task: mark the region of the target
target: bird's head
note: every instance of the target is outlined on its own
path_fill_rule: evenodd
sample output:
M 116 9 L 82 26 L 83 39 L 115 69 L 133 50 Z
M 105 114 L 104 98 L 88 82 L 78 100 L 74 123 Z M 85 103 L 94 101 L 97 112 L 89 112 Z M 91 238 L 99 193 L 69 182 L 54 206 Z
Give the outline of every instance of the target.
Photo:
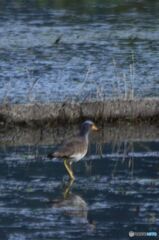
M 87 120 L 83 122 L 81 126 L 81 131 L 80 131 L 82 135 L 84 135 L 88 133 L 92 130 L 93 131 L 98 131 L 98 129 L 94 123 L 94 122 L 91 121 L 91 120 Z

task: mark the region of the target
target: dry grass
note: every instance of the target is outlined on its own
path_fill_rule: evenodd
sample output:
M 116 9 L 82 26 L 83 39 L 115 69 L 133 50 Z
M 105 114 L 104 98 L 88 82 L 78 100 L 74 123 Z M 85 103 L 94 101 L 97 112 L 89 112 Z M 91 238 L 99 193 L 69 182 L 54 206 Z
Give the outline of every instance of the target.
M 114 57 L 112 60 L 112 64 L 114 68 L 114 76 L 112 80 L 111 78 L 112 84 L 111 95 L 112 95 L 111 99 L 116 100 L 116 99 L 131 100 L 135 98 L 134 81 L 135 83 L 135 56 L 133 52 L 131 54 L 131 62 L 128 66 L 128 69 L 121 69 L 118 64 Z M 78 102 L 95 101 L 104 101 L 108 99 L 106 95 L 105 91 L 101 85 L 97 82 L 94 79 L 94 77 L 92 73 L 93 72 L 91 64 L 90 64 L 87 69 L 86 73 L 82 82 L 79 87 L 75 98 L 70 96 L 64 101 L 68 101 L 73 102 L 80 101 Z M 89 91 L 87 94 L 83 95 L 84 92 L 88 84 L 88 81 L 92 81 L 90 82 L 94 85 L 95 91 L 96 92 Z M 127 70 L 127 74 L 126 75 L 125 70 Z

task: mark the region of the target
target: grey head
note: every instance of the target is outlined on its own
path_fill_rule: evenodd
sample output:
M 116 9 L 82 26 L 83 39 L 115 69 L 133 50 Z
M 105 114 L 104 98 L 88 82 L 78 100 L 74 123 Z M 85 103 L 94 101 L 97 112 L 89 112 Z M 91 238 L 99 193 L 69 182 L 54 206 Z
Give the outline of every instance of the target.
M 95 131 L 99 130 L 98 129 L 94 123 L 94 122 L 90 120 L 87 120 L 85 121 L 81 124 L 80 133 L 81 136 L 88 136 L 88 135 L 91 130 Z

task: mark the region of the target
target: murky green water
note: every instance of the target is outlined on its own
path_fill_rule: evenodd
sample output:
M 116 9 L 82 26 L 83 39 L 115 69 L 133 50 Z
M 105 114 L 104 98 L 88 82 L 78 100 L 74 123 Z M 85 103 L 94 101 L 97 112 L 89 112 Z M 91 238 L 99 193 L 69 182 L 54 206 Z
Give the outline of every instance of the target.
M 125 91 L 130 96 L 134 91 L 134 95 L 142 97 L 151 96 L 159 96 L 158 63 L 158 58 L 159 46 L 158 42 L 159 36 L 159 2 L 154 0 L 128 1 L 108 1 L 102 0 L 94 1 L 90 0 L 80 1 L 54 0 L 50 1 L 42 0 L 31 1 L 13 0 L 10 1 L 0 0 L 0 7 L 0 101 L 19 102 L 37 101 L 48 102 L 73 98 L 82 100 L 98 98 L 117 97 L 125 95 Z
M 129 239 L 128 235 L 130 231 L 139 232 L 158 232 L 159 223 L 159 138 L 151 140 L 142 140 L 118 141 L 108 141 L 99 145 L 92 143 L 88 153 L 84 160 L 74 165 L 76 179 L 71 186 L 66 173 L 63 164 L 57 161 L 50 160 L 46 158 L 47 153 L 55 147 L 50 145 L 16 146 L 8 146 L 1 145 L 0 152 L 0 239 L 22 240 L 32 239 L 36 240 L 43 239 L 47 240 L 58 239 L 109 239 L 113 240 L 120 239 Z M 152 237 L 148 239 L 158 239 Z

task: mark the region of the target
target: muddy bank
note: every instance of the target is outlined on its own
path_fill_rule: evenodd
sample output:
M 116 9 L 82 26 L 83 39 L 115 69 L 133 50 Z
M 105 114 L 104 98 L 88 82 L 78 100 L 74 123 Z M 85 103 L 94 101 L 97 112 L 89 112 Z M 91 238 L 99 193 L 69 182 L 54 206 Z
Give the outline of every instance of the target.
M 5 125 L 9 126 L 13 124 L 24 124 L 32 126 L 33 125 L 37 125 L 43 126 L 43 124 L 52 123 L 72 123 L 81 121 L 83 119 L 91 119 L 95 121 L 112 122 L 118 120 L 128 121 L 145 120 L 156 121 L 159 117 L 159 98 L 144 98 L 146 99 L 122 100 L 109 100 L 102 102 L 103 101 L 77 103 L 77 102 L 54 103 L 44 104 L 37 103 L 27 104 L 1 104 L 0 109 L 0 122 L 1 126 Z

